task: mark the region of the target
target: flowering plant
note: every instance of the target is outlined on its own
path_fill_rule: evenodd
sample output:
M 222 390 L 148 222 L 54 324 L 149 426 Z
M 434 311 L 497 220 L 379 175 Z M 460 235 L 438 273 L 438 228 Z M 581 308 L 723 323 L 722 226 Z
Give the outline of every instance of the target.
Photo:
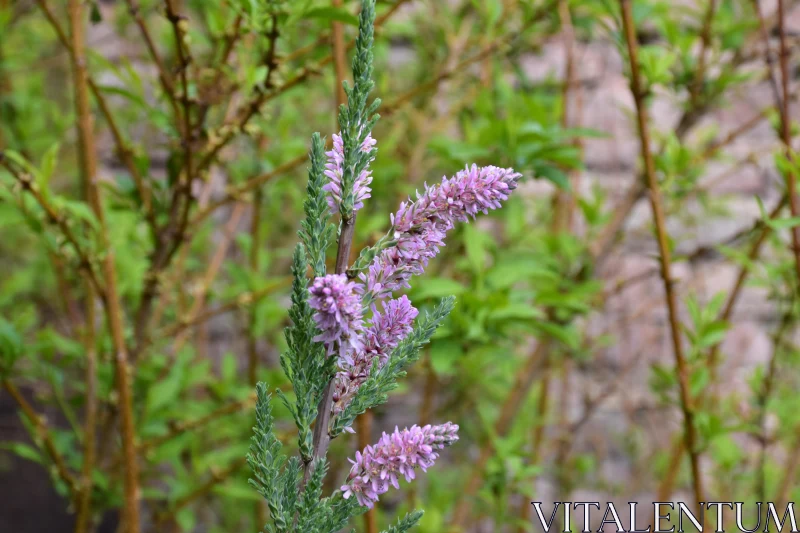
M 281 358 L 282 367 L 295 390 L 295 401 L 278 391 L 280 398 L 291 413 L 298 429 L 299 457 L 286 458 L 280 454 L 281 444 L 275 436 L 269 396 L 264 383 L 257 384 L 256 422 L 248 462 L 255 475 L 251 482 L 267 501 L 272 521 L 265 529 L 270 532 L 298 531 L 331 533 L 340 530 L 354 516 L 372 507 L 391 486 L 398 488 L 400 476 L 410 481 L 435 463 L 440 450 L 458 441 L 458 426 L 451 423 L 384 432 L 379 442 L 357 453 L 345 485 L 328 497 L 322 495 L 323 480 L 327 471 L 326 456 L 330 440 L 351 431 L 354 418 L 383 402 L 453 307 L 454 298 L 446 298 L 422 318 L 405 295 L 395 297 L 395 292 L 408 287 L 411 276 L 422 274 L 429 261 L 438 254 L 448 231 L 457 223 L 499 207 L 514 189 L 521 175 L 508 168 L 470 166 L 438 184 L 427 186 L 415 201 L 404 202 L 391 217 L 391 230 L 373 246 L 363 250 L 353 265 L 348 265 L 357 212 L 370 196 L 373 177 L 369 166 L 377 154 L 376 141 L 371 134 L 379 101 L 367 102 L 371 89 L 374 0 L 363 0 L 353 68 L 354 87 L 344 86 L 349 103 L 339 108 L 340 135 L 333 135 L 333 149 L 326 153 L 319 133 L 312 136 L 305 214 L 293 258 L 292 324 L 286 331 L 288 350 Z M 339 214 L 335 273 L 327 273 L 326 254 L 334 238 L 331 210 Z M 414 512 L 402 519 L 389 532 L 406 532 L 421 518 L 421 512 Z M 306 276 L 310 267 L 313 281 Z

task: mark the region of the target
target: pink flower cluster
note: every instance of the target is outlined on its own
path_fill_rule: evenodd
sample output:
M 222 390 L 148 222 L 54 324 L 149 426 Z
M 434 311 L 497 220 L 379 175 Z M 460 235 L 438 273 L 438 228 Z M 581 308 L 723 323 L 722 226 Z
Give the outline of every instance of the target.
M 341 195 L 341 190 L 343 174 L 344 155 L 343 141 L 341 135 L 333 134 L 333 150 L 326 152 L 327 160 L 325 174 L 330 180 L 322 189 L 329 193 L 327 200 L 332 211 L 338 212 L 342 200 Z M 354 209 L 356 211 L 362 208 L 366 199 L 371 197 L 371 190 L 369 186 L 372 181 L 371 171 L 367 168 L 362 171 L 355 181 L 353 190 L 355 198 Z M 361 151 L 365 153 L 370 151 L 378 142 L 369 134 L 361 146 Z
M 310 295 L 309 304 L 315 311 L 313 318 L 320 332 L 313 340 L 317 342 L 322 342 L 326 345 L 328 356 L 336 353 L 337 346 L 341 358 L 347 359 L 349 352 L 361 350 L 363 346 L 361 337 L 363 326 L 362 315 L 363 311 L 359 287 L 357 283 L 348 280 L 347 276 L 343 274 L 330 274 L 325 276 L 316 278 L 309 289 Z
M 458 222 L 468 221 L 469 217 L 475 217 L 479 212 L 486 213 L 490 210 L 498 208 L 515 188 L 521 175 L 513 170 L 491 166 L 479 167 L 472 165 L 451 178 L 444 178 L 441 184 L 427 187 L 415 202 L 403 202 L 397 212 L 391 218 L 393 235 L 397 242 L 395 246 L 386 249 L 377 256 L 366 273 L 360 274 L 360 279 L 365 283 L 367 292 L 378 298 L 388 297 L 396 290 L 409 287 L 408 281 L 411 276 L 421 274 L 431 258 L 435 257 L 444 243 L 445 234 Z
M 389 485 L 399 489 L 398 479 L 401 475 L 408 481 L 414 480 L 416 468 L 426 471 L 438 457 L 437 451 L 451 445 L 458 440 L 458 426 L 449 422 L 441 425 L 420 427 L 415 425 L 401 431 L 396 428 L 392 434 L 384 433 L 376 445 L 367 446 L 362 452 L 356 452 L 355 460 L 349 460 L 353 464 L 346 484 L 341 487 L 345 500 L 355 495 L 360 505 L 370 508 L 378 501 L 380 495 L 388 491 Z
M 425 189 L 415 202 L 404 202 L 391 218 L 393 235 L 397 244 L 384 250 L 373 260 L 366 273 L 360 273 L 361 283 L 350 282 L 344 275 L 329 275 L 315 280 L 311 288 L 311 307 L 317 311 L 314 318 L 321 332 L 315 339 L 326 343 L 329 355 L 339 351 L 340 371 L 336 376 L 333 411 L 338 414 L 348 405 L 355 393 L 368 376 L 376 357 L 379 365 L 385 364 L 392 351 L 411 330 L 417 311 L 406 296 L 386 302 L 381 313 L 373 304 L 373 319 L 366 331 L 362 331 L 361 295 L 367 292 L 367 302 L 390 297 L 394 291 L 409 287 L 408 282 L 412 275 L 421 274 L 431 258 L 435 257 L 444 243 L 445 234 L 458 222 L 467 221 L 479 213 L 498 208 L 515 188 L 521 175 L 512 170 L 492 166 L 482 167 L 473 165 L 438 184 Z M 328 153 L 327 175 L 330 181 L 326 187 L 330 193 L 328 199 L 332 208 L 337 209 L 340 201 L 343 149 L 341 136 L 334 135 L 334 149 Z M 371 173 L 366 169 L 356 182 L 356 209 L 360 208 L 370 192 Z M 360 149 L 365 152 L 372 149 L 376 141 L 369 135 Z
M 383 302 L 383 312 L 379 311 L 373 304 L 373 316 L 370 324 L 365 330 L 362 350 L 354 352 L 352 356 L 347 355 L 339 361 L 341 370 L 336 375 L 334 395 L 333 413 L 339 414 L 348 404 L 357 390 L 369 375 L 374 361 L 381 367 L 387 362 L 392 351 L 412 330 L 414 320 L 418 314 L 417 309 L 413 307 L 408 297 L 404 295 L 399 298 Z

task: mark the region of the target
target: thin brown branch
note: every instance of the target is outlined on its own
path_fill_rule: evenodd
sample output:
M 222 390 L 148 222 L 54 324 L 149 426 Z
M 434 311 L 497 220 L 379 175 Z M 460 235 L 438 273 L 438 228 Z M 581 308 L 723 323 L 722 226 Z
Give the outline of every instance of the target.
M 97 353 L 95 343 L 95 294 L 91 284 L 87 282 L 85 313 L 85 327 L 83 343 L 86 357 L 85 382 L 85 400 L 83 441 L 83 461 L 80 492 L 78 496 L 75 533 L 90 533 L 92 520 L 91 501 L 93 485 L 93 475 L 95 464 L 97 412 Z
M 792 149 L 789 87 L 791 74 L 788 67 L 789 54 L 786 41 L 785 16 L 784 0 L 778 0 L 779 63 L 780 67 L 782 91 L 783 98 L 780 103 L 781 131 L 781 138 L 785 147 L 786 158 L 790 163 L 794 163 L 794 155 Z M 789 197 L 789 207 L 792 217 L 797 217 L 800 212 L 800 206 L 798 202 L 796 187 L 796 176 L 791 164 L 786 176 L 787 184 L 787 193 Z M 795 269 L 797 276 L 796 280 L 798 293 L 800 293 L 800 228 L 794 226 L 791 230 Z
M 307 154 L 302 154 L 278 166 L 270 172 L 260 175 L 230 189 L 224 197 L 211 203 L 204 209 L 197 212 L 193 218 L 191 223 L 193 226 L 201 223 L 219 208 L 232 202 L 240 200 L 244 194 L 253 190 L 268 182 L 293 170 L 306 162 L 308 158 Z
M 85 384 L 85 412 L 83 452 L 83 465 L 81 475 L 81 484 L 78 496 L 75 533 L 87 533 L 91 532 L 92 514 L 91 504 L 92 500 L 97 414 L 97 382 L 96 369 L 97 357 L 95 343 L 95 291 L 90 282 L 87 281 L 84 344 L 86 355 Z M 87 203 L 91 203 L 95 194 L 96 164 L 95 154 L 92 146 L 85 144 L 93 141 L 92 118 L 88 108 L 85 85 L 86 65 L 76 61 L 85 61 L 84 31 L 82 15 L 83 11 L 80 0 L 69 0 L 69 25 L 71 32 L 73 55 L 76 59 L 75 69 L 76 105 L 79 117 L 78 132 L 80 143 L 79 158 L 84 196 Z
M 726 322 L 730 320 L 747 278 L 750 273 L 749 263 L 741 266 L 718 319 Z M 747 255 L 748 263 L 755 261 L 759 256 L 762 248 L 771 231 L 771 227 L 759 219 L 746 233 L 760 231 L 751 245 Z M 677 477 L 676 471 L 668 470 L 666 476 L 662 479 L 657 493 L 660 501 L 668 501 Z M 710 347 L 708 355 L 705 359 L 705 364 L 711 374 L 713 382 L 719 357 L 719 352 L 722 340 Z M 684 440 L 678 440 L 673 444 L 669 455 L 670 459 L 669 464 L 674 465 L 679 464 L 683 454 L 686 450 Z M 769 214 L 769 219 L 776 219 L 789 200 L 785 194 Z
M 575 59 L 574 55 L 575 41 L 575 34 L 569 6 L 567 0 L 559 0 L 558 4 L 559 18 L 561 22 L 564 43 L 565 69 L 564 83 L 561 89 L 561 102 L 562 106 L 561 123 L 562 128 L 567 129 L 571 124 L 576 122 L 570 112 L 572 90 L 578 88 L 575 83 Z M 575 198 L 571 190 L 562 190 L 558 188 L 555 194 L 555 206 L 553 216 L 554 223 L 553 227 L 555 232 L 567 231 L 571 230 L 573 214 L 575 206 Z M 570 188 L 574 189 L 573 183 L 575 179 L 574 173 L 570 173 L 569 180 Z M 579 140 L 573 142 L 579 146 Z
M 125 460 L 124 505 L 124 532 L 129 533 L 140 533 L 139 507 L 139 484 L 137 459 L 135 451 L 135 427 L 133 419 L 133 405 L 123 325 L 123 315 L 117 289 L 113 247 L 109 241 L 106 221 L 96 175 L 97 171 L 93 125 L 89 100 L 89 86 L 87 78 L 83 22 L 85 18 L 82 4 L 77 0 L 71 0 L 70 9 L 74 88 L 79 137 L 81 167 L 84 175 L 90 205 L 99 223 L 99 234 L 105 253 L 103 261 L 106 286 L 106 311 L 115 354 L 117 390 L 122 427 L 121 435 Z
M 15 179 L 23 190 L 32 196 L 39 206 L 45 213 L 47 222 L 59 228 L 61 233 L 70 245 L 77 256 L 79 264 L 79 269 L 85 272 L 100 297 L 105 301 L 105 293 L 99 275 L 89 254 L 84 248 L 73 231 L 66 217 L 59 212 L 46 198 L 37 184 L 33 180 L 31 176 L 16 169 L 6 157 L 0 151 L 0 163 Z
M 155 231 L 156 224 L 153 209 L 150 189 L 141 175 L 134 160 L 132 151 L 123 137 L 100 88 L 86 72 L 86 82 L 110 130 L 116 146 L 118 154 L 133 180 L 141 197 L 145 215 L 152 230 Z M 48 6 L 45 0 L 36 0 L 38 5 L 55 32 L 62 45 L 68 52 L 73 62 L 76 63 L 75 51 L 69 38 Z
M 698 56 L 697 65 L 694 72 L 692 82 L 690 86 L 690 100 L 696 108 L 701 97 L 703 86 L 705 82 L 706 68 L 706 55 L 711 39 L 712 24 L 716 9 L 716 0 L 708 0 L 708 5 L 703 19 L 703 23 L 700 32 L 700 39 L 701 45 Z
M 219 60 L 215 67 L 214 75 L 209 87 L 217 87 L 222 80 L 224 68 L 227 64 L 236 44 L 242 37 L 244 32 L 240 31 L 243 20 L 242 14 L 237 14 L 231 29 L 227 31 L 223 39 L 222 50 Z M 201 101 L 198 112 L 197 126 L 201 128 L 204 127 L 208 113 L 212 107 L 212 103 Z
M 778 80 L 775 77 L 775 62 L 771 50 L 769 33 L 762 13 L 760 7 L 760 0 L 752 0 L 753 5 L 756 16 L 759 22 L 759 27 L 760 33 L 765 49 L 765 59 L 767 64 L 768 74 L 768 80 L 773 92 L 773 96 L 779 110 L 783 108 L 783 103 L 781 91 Z
M 331 416 L 334 388 L 334 379 L 330 379 L 324 390 L 318 406 L 312 441 L 312 461 L 304 464 L 304 473 L 303 486 L 306 483 L 311 473 L 311 467 L 314 459 L 325 457 L 330 443 L 329 425 Z M 354 211 L 351 215 L 342 219 L 335 264 L 335 274 L 345 274 L 348 268 L 351 248 L 355 230 L 356 216 Z
M 134 362 L 144 349 L 152 320 L 152 307 L 160 292 L 161 276 L 184 241 L 188 225 L 192 201 L 192 183 L 195 171 L 193 163 L 193 142 L 192 107 L 188 89 L 188 73 L 191 57 L 185 46 L 187 20 L 179 14 L 173 0 L 165 0 L 166 16 L 171 25 L 179 63 L 178 67 L 182 92 L 180 96 L 181 112 L 176 114 L 177 122 L 176 126 L 180 133 L 183 152 L 182 168 L 171 196 L 168 219 L 165 225 L 157 230 L 155 237 L 155 245 L 150 258 L 150 265 L 147 271 L 138 309 L 134 321 L 134 342 L 131 357 Z
M 165 65 L 155 45 L 154 41 L 146 24 L 142 16 L 140 5 L 137 0 L 126 0 L 129 12 L 135 23 L 139 29 L 151 58 L 156 65 L 159 75 L 159 79 L 165 94 L 171 105 L 176 116 L 179 116 L 172 77 Z
M 671 267 L 670 251 L 659 187 L 654 161 L 650 146 L 648 115 L 640 73 L 637 52 L 637 39 L 634 25 L 630 0 L 620 0 L 624 33 L 628 51 L 631 75 L 631 89 L 635 103 L 641 150 L 658 243 L 662 274 L 677 372 L 681 407 L 684 419 L 684 439 L 690 458 L 695 501 L 699 504 L 704 501 L 703 492 L 693 408 L 689 390 L 689 371 L 683 351 L 680 320 L 678 311 L 677 298 L 674 288 Z
M 18 405 L 26 418 L 33 426 L 38 446 L 43 447 L 55 467 L 56 474 L 65 484 L 73 496 L 78 492 L 78 484 L 73 475 L 68 468 L 63 457 L 56 447 L 53 441 L 48 428 L 46 420 L 40 416 L 11 381 L 7 379 L 3 379 L 2 384 L 5 389 L 11 396 Z

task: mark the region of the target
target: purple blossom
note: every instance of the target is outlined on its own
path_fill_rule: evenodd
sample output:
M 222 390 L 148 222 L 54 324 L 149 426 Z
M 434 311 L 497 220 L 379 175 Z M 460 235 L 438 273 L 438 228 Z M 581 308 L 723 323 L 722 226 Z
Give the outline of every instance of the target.
M 369 375 L 374 362 L 378 364 L 379 368 L 386 364 L 392 351 L 412 330 L 414 320 L 418 314 L 417 309 L 413 307 L 408 297 L 404 295 L 399 298 L 383 302 L 383 312 L 379 311 L 375 305 L 372 306 L 373 316 L 370 325 L 365 329 L 362 349 L 354 353 L 352 361 L 340 361 L 340 370 L 336 375 L 333 410 L 335 414 L 340 413 L 350 402 L 354 394 Z
M 458 222 L 465 222 L 480 212 L 485 214 L 490 210 L 498 208 L 515 188 L 521 175 L 512 169 L 491 166 L 479 167 L 472 165 L 451 178 L 444 178 L 440 184 L 426 188 L 415 202 L 403 202 L 398 210 L 391 218 L 393 236 L 397 244 L 382 251 L 369 266 L 367 273 L 361 273 L 360 278 L 366 285 L 367 292 L 377 298 L 385 298 L 398 289 L 409 287 L 408 281 L 411 276 L 421 274 L 431 258 L 435 257 L 444 243 L 445 234 Z
M 368 446 L 361 452 L 356 452 L 355 460 L 350 460 L 352 467 L 346 484 L 341 487 L 345 500 L 355 495 L 360 505 L 370 508 L 378 501 L 380 495 L 388 491 L 389 485 L 399 489 L 399 477 L 403 476 L 408 483 L 415 478 L 417 468 L 426 471 L 438 457 L 437 451 L 451 445 L 457 441 L 458 426 L 449 422 L 445 424 L 435 426 L 427 425 L 421 428 L 416 425 L 401 431 L 396 428 L 392 434 L 384 433 L 376 445 Z
M 341 202 L 344 155 L 343 141 L 341 135 L 333 134 L 333 150 L 326 152 L 327 160 L 325 174 L 330 180 L 322 189 L 330 193 L 327 198 L 330 209 L 338 212 Z M 371 190 L 369 186 L 372 181 L 372 175 L 370 169 L 364 169 L 355 181 L 353 190 L 355 199 L 354 206 L 355 211 L 362 209 L 364 200 L 371 197 Z M 369 133 L 361 147 L 361 152 L 368 153 L 378 142 Z
M 348 280 L 347 276 L 343 274 L 331 274 L 316 278 L 309 289 L 310 295 L 309 304 L 315 311 L 313 318 L 320 332 L 313 340 L 319 342 L 324 342 L 329 356 L 337 352 L 334 345 L 338 345 L 339 357 L 345 360 L 352 360 L 351 353 L 362 349 L 361 332 L 363 328 L 361 296 L 361 291 L 357 283 Z

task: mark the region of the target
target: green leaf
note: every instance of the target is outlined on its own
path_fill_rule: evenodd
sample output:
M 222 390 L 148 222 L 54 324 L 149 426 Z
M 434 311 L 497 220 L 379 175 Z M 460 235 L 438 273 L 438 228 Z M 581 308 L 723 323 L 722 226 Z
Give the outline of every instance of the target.
M 707 367 L 703 366 L 693 372 L 690 377 L 690 393 L 692 397 L 695 397 L 701 393 L 707 386 L 710 380 L 710 373 Z
M 459 342 L 447 339 L 443 339 L 431 344 L 430 349 L 431 364 L 436 375 L 450 375 L 454 374 L 457 361 L 459 360 L 463 353 L 463 349 Z
M 566 191 L 571 191 L 571 185 L 568 176 L 563 172 L 557 168 L 552 166 L 542 166 L 535 169 L 536 177 L 539 178 L 543 178 L 551 182 L 560 189 Z
M 487 318 L 491 320 L 501 321 L 506 320 L 536 320 L 545 319 L 545 314 L 539 308 L 523 303 L 512 303 L 507 306 L 492 310 L 488 313 Z
M 49 182 L 56 168 L 58 159 L 58 155 L 60 147 L 60 143 L 56 142 L 45 152 L 40 165 L 39 183 L 43 190 L 44 191 L 49 191 Z
M 66 198 L 61 197 L 54 203 L 67 212 L 71 216 L 89 224 L 95 229 L 99 228 L 99 224 L 92 209 L 86 203 L 64 199 Z
M 98 24 L 103 20 L 101 11 L 100 10 L 98 2 L 92 2 L 90 8 L 90 21 L 93 25 Z
M 235 356 L 231 353 L 227 352 L 223 357 L 221 365 L 221 370 L 222 380 L 226 382 L 234 382 L 236 378 L 237 368 L 237 362 Z
M 336 7 L 322 7 L 318 8 L 312 9 L 303 14 L 301 18 L 315 18 L 330 21 L 336 21 L 345 23 L 354 26 L 358 26 L 358 17 L 354 15 L 344 8 Z
M 702 348 L 707 348 L 719 344 L 724 338 L 728 329 L 728 324 L 722 321 L 718 321 L 707 325 L 703 328 L 701 336 L 698 342 L 698 346 Z
M 170 372 L 164 379 L 152 385 L 148 391 L 146 403 L 148 411 L 153 412 L 173 403 L 177 400 L 181 392 L 185 376 L 186 362 L 191 354 L 191 350 L 185 349 L 178 356 L 178 360 L 173 363 Z
M 195 510 L 191 507 L 185 507 L 177 512 L 175 516 L 177 522 L 183 531 L 190 531 L 194 530 L 196 522 L 196 514 Z
M 0 373 L 9 371 L 16 361 L 22 355 L 23 346 L 21 337 L 13 325 L 4 319 L 0 317 Z
M 440 298 L 452 295 L 459 295 L 465 292 L 467 288 L 459 282 L 455 280 L 447 278 L 423 278 L 418 281 L 413 290 L 414 299 L 419 299 Z
M 41 464 L 45 464 L 38 450 L 27 444 L 19 442 L 8 442 L 6 443 L 0 443 L 0 449 L 5 449 L 13 453 L 19 457 L 25 459 Z
M 800 226 L 800 216 L 796 217 L 792 217 L 782 218 L 773 219 L 765 218 L 766 225 L 775 230 L 778 230 L 792 228 Z
M 474 272 L 478 273 L 482 271 L 486 262 L 487 248 L 491 243 L 492 239 L 487 233 L 480 230 L 474 225 L 466 225 L 464 228 L 464 245 L 467 257 Z

